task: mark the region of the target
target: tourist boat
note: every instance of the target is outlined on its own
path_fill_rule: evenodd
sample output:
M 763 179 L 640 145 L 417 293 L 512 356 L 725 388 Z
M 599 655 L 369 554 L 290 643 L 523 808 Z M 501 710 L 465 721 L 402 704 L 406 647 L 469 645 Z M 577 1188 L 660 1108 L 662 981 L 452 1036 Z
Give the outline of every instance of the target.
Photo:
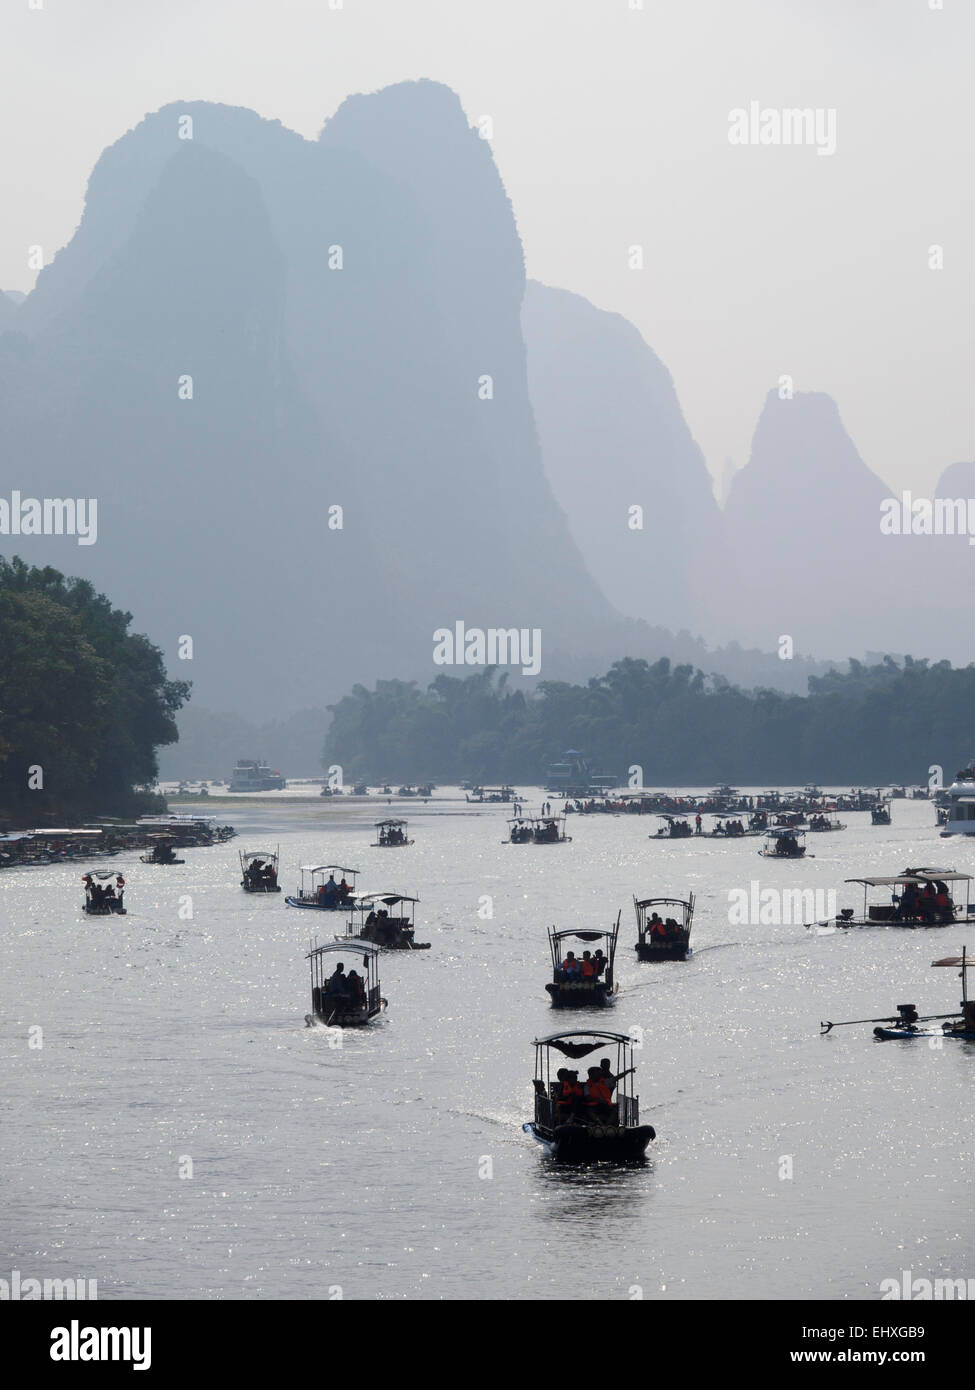
M 417 951 L 430 949 L 430 942 L 416 943 L 415 938 L 415 908 L 418 898 L 396 892 L 373 892 L 364 894 L 356 902 L 347 934 L 335 937 L 337 941 L 367 941 L 387 950 Z
M 277 770 L 271 770 L 266 762 L 253 760 L 239 760 L 236 765 L 229 786 L 229 792 L 256 792 L 284 788 L 286 784 L 285 779 Z
M 687 900 L 671 897 L 657 897 L 640 900 L 634 897 L 638 936 L 635 947 L 639 961 L 684 960 L 693 952 L 689 941 L 693 919 L 695 896 L 691 892 Z
M 956 774 L 954 781 L 948 789 L 945 802 L 949 813 L 940 835 L 946 838 L 956 834 L 961 835 L 975 835 L 975 760 Z
M 279 847 L 274 851 L 265 850 L 255 851 L 238 851 L 242 875 L 240 887 L 247 893 L 276 893 L 281 891 L 278 880 Z
M 167 834 L 161 834 L 154 837 L 154 842 L 140 857 L 140 862 L 155 865 L 181 865 L 185 863 L 184 859 L 176 857 L 172 842 L 172 836 Z
M 507 786 L 493 788 L 488 787 L 474 786 L 465 797 L 466 802 L 474 804 L 491 803 L 506 803 L 512 801 L 514 797 L 514 790 Z
M 560 816 L 541 816 L 521 815 L 508 820 L 509 834 L 502 844 L 544 844 L 565 843 L 571 841 L 572 837 L 566 834 L 566 810 Z
M 83 909 L 88 915 L 126 915 L 127 911 L 124 905 L 124 895 L 125 881 L 123 875 L 109 872 L 100 872 L 90 871 L 82 877 L 85 893 Z
M 680 839 L 692 837 L 694 833 L 693 828 L 685 816 L 669 813 L 656 813 L 665 821 L 665 825 L 657 830 L 654 834 L 648 837 L 652 839 Z
M 375 827 L 377 834 L 377 842 L 372 842 L 371 847 L 399 847 L 413 845 L 415 841 L 407 836 L 407 821 L 397 818 L 388 818 L 375 823 Z
M 772 828 L 797 828 L 806 824 L 806 813 L 802 810 L 781 811 L 773 816 Z
M 420 797 L 427 798 L 432 797 L 433 785 L 431 784 L 422 784 L 416 787 L 416 795 Z
M 582 929 L 572 928 L 557 930 L 554 926 L 548 931 L 554 978 L 545 986 L 555 1008 L 608 1007 L 614 1003 L 618 988 L 614 980 L 614 961 L 620 922 L 619 913 L 615 923 L 611 929 Z M 597 972 L 588 977 L 563 970 L 563 963 L 570 955 L 576 960 L 575 952 L 568 951 L 569 944 L 574 941 L 597 943 L 595 951 L 584 950 L 580 962 L 580 973 L 584 968 L 584 963 L 591 959 L 602 960 L 596 967 Z
M 765 832 L 765 846 L 757 852 L 763 857 L 770 857 L 788 859 L 798 859 L 806 855 L 806 846 L 804 842 L 805 832 L 791 827 L 776 827 Z
M 285 904 L 297 908 L 332 911 L 346 911 L 354 908 L 356 903 L 355 884 L 357 870 L 337 865 L 329 864 L 317 866 L 301 866 L 300 871 L 300 883 L 294 895 L 285 897 Z M 345 892 L 341 887 L 345 881 Z
M 413 798 L 418 794 L 412 785 L 405 785 L 398 788 L 396 795 L 402 798 Z
M 972 876 L 951 869 L 929 868 L 907 868 L 902 874 L 848 879 L 844 882 L 862 885 L 864 893 L 862 914 L 857 918 L 853 909 L 843 909 L 835 918 L 812 925 L 848 928 L 883 925 L 913 928 L 940 927 L 968 921 L 974 909 L 969 900 Z M 939 893 L 948 899 L 947 903 L 924 911 L 917 903 L 918 895 L 932 885 L 936 898 Z M 964 883 L 966 899 L 964 909 L 952 901 L 948 884 Z M 870 889 L 890 889 L 890 901 L 886 903 L 868 903 Z M 902 894 L 898 897 L 896 891 L 899 887 Z
M 821 1035 L 827 1035 L 834 1027 L 870 1023 L 880 1025 L 873 1028 L 874 1037 L 879 1040 L 909 1040 L 919 1038 L 951 1039 L 975 1042 L 975 1001 L 968 1000 L 966 971 L 975 964 L 967 960 L 967 948 L 963 946 L 961 956 L 951 956 L 931 962 L 933 967 L 959 968 L 962 985 L 962 998 L 958 1012 L 953 1014 L 920 1016 L 914 1004 L 896 1005 L 897 1015 L 882 1018 L 820 1023 Z M 941 1021 L 941 1030 L 925 1029 L 917 1025 Z
M 815 812 L 810 817 L 807 828 L 809 833 L 827 833 L 844 830 L 846 826 L 836 816 L 821 812 Z
M 353 786 L 353 795 L 368 795 L 368 784 L 362 781 L 356 781 Z
M 524 1124 L 522 1129 L 540 1143 L 547 1154 L 558 1162 L 629 1162 L 641 1160 L 656 1134 L 652 1126 L 639 1124 L 639 1098 L 633 1091 L 632 1039 L 626 1034 L 598 1031 L 558 1033 L 535 1040 L 534 1121 Z M 552 1053 L 557 1064 L 563 1058 L 574 1062 L 607 1051 L 616 1068 L 593 1067 L 612 1078 L 608 1086 L 610 1103 L 587 1104 L 587 1094 L 560 1103 L 563 1086 L 580 1086 L 578 1072 L 558 1066 L 554 1081 L 551 1074 Z
M 731 815 L 725 812 L 719 813 L 709 812 L 705 814 L 715 817 L 715 823 L 712 830 L 708 832 L 700 832 L 702 838 L 718 838 L 722 839 L 751 837 L 760 836 L 765 828 L 752 826 L 750 822 L 746 827 L 739 814 Z
M 883 800 L 871 807 L 870 812 L 872 825 L 891 825 L 891 819 L 890 804 L 889 800 Z
M 312 946 L 306 958 L 310 963 L 312 999 L 312 1013 L 305 1015 L 305 1023 L 311 1027 L 317 1021 L 333 1027 L 362 1026 L 386 1008 L 387 1002 L 381 995 L 378 964 L 379 948 L 368 941 L 351 943 L 334 942 Z M 345 961 L 360 962 L 365 973 L 360 977 L 361 989 L 352 980 L 352 988 L 343 990 L 336 983 L 343 974 L 351 982 L 354 966 L 345 974 Z M 336 968 L 343 965 L 342 973 Z

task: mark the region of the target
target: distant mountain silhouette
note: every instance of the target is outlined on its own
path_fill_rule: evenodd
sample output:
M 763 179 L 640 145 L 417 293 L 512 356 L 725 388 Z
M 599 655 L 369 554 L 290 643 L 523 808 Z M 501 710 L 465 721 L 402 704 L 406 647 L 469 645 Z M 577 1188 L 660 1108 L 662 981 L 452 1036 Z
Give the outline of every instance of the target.
M 532 358 L 522 337 L 523 257 L 512 211 L 491 155 L 448 88 L 425 80 L 346 100 L 313 142 L 245 110 L 202 102 L 174 103 L 149 116 L 98 159 L 78 230 L 19 308 L 0 304 L 0 408 L 6 421 L 10 484 L 33 496 L 94 496 L 99 502 L 98 544 L 79 548 L 70 537 L 7 537 L 2 550 L 92 579 L 163 647 L 172 673 L 194 682 L 194 703 L 257 722 L 324 705 L 358 682 L 394 675 L 427 684 L 434 676 L 433 631 L 462 619 L 470 626 L 542 629 L 542 678 L 584 679 L 622 655 L 690 661 L 742 682 L 804 687 L 804 669 L 737 646 L 711 653 L 695 635 L 709 610 L 694 586 L 721 554 L 717 507 L 665 369 L 631 326 L 572 295 L 534 285 L 524 308 Z M 594 529 L 584 528 L 589 445 L 602 439 L 602 496 L 589 493 Z M 631 533 L 615 511 L 622 502 L 645 505 L 645 531 Z M 612 368 L 584 390 L 594 353 Z M 558 372 L 573 374 L 559 421 Z M 193 660 L 178 660 L 177 642 L 192 636 Z M 343 508 L 343 529 L 328 527 L 332 506 Z
M 713 582 L 724 566 L 721 518 L 704 458 L 685 421 L 669 372 L 631 323 L 618 314 L 599 310 L 581 296 L 529 281 L 522 314 L 528 357 L 529 382 L 547 475 L 591 571 L 611 601 L 624 613 L 672 628 L 686 628 L 713 637 Z M 632 506 L 643 508 L 643 529 L 630 526 Z
M 769 393 L 757 426 L 748 463 L 734 477 L 725 511 L 726 539 L 735 570 L 734 581 L 723 588 L 725 624 L 744 641 L 768 646 L 787 633 L 808 653 L 858 655 L 867 649 L 959 658 L 962 646 L 953 614 L 945 611 L 943 581 L 947 552 L 942 537 L 888 536 L 881 533 L 881 502 L 893 494 L 887 485 L 865 465 L 845 429 L 835 402 L 826 394 L 811 392 L 781 400 L 775 391 Z

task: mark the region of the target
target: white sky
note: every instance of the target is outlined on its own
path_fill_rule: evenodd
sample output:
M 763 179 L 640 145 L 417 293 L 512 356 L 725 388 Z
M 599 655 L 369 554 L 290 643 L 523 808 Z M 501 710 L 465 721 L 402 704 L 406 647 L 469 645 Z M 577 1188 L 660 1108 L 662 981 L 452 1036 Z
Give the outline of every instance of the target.
M 715 474 L 728 456 L 743 465 L 764 393 L 788 372 L 801 388 L 830 392 L 865 461 L 894 488 L 930 489 L 946 464 L 975 457 L 972 400 L 974 302 L 971 81 L 975 43 L 974 0 L 853 0 L 642 0 L 525 0 L 346 0 L 334 11 L 329 0 L 3 0 L 0 16 L 0 287 L 28 291 L 27 247 L 40 243 L 47 259 L 69 239 L 81 213 L 86 180 L 102 149 L 152 110 L 172 100 L 206 99 L 250 107 L 312 138 L 346 95 L 425 75 L 456 89 L 470 120 L 493 117 L 495 157 L 516 211 L 531 276 L 575 291 L 630 318 L 670 368 L 688 421 Z M 728 143 L 728 114 L 755 99 L 764 107 L 835 107 L 838 151 L 824 158 L 808 147 L 735 147 Z M 945 270 L 929 271 L 926 252 L 932 243 L 944 245 Z M 627 247 L 646 247 L 646 269 L 627 269 Z

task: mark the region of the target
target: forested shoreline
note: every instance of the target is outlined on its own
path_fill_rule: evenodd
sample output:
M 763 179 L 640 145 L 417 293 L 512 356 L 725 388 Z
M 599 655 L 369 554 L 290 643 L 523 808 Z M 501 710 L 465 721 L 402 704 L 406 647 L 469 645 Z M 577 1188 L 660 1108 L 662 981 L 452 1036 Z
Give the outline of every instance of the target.
M 901 664 L 889 657 L 871 666 L 851 659 L 848 670 L 810 678 L 806 697 L 765 689 L 747 691 L 690 666 L 625 658 L 584 685 L 542 680 L 533 694 L 508 690 L 506 676 L 491 667 L 462 679 L 441 674 L 425 689 L 399 680 L 379 681 L 371 691 L 360 684 L 330 708 L 334 718 L 324 744 L 323 765 L 341 765 L 345 779 L 497 783 L 544 784 L 547 769 L 567 748 L 582 750 L 593 768 L 626 783 L 630 767 L 640 767 L 644 785 L 784 784 L 926 782 L 931 765 L 942 764 L 947 780 L 972 752 L 975 735 L 975 665 L 959 668 L 907 657 Z
M 0 560 L 0 819 L 10 827 L 44 826 L 92 816 L 133 816 L 158 805 L 158 799 L 136 788 L 153 784 L 157 770 L 155 748 L 177 739 L 175 715 L 189 695 L 189 683 L 168 680 L 161 652 L 144 636 L 128 632 L 132 615 L 117 609 L 86 580 L 67 578 L 52 567 L 31 567 L 17 557 Z

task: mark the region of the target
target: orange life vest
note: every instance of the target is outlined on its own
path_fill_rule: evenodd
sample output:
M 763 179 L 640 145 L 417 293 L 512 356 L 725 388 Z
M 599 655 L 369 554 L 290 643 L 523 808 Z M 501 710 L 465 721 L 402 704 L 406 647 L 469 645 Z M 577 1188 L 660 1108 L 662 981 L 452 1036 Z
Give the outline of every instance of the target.
M 561 1091 L 559 1097 L 559 1103 L 564 1104 L 583 1098 L 583 1087 L 577 1082 L 564 1082 L 561 1086 Z
M 596 968 L 592 960 L 587 960 L 583 959 L 581 966 L 583 978 L 588 979 L 594 978 L 596 973 Z
M 601 1103 L 608 1105 L 612 1103 L 612 1093 L 607 1083 L 601 1079 L 588 1082 L 586 1100 L 587 1105 L 594 1106 Z

